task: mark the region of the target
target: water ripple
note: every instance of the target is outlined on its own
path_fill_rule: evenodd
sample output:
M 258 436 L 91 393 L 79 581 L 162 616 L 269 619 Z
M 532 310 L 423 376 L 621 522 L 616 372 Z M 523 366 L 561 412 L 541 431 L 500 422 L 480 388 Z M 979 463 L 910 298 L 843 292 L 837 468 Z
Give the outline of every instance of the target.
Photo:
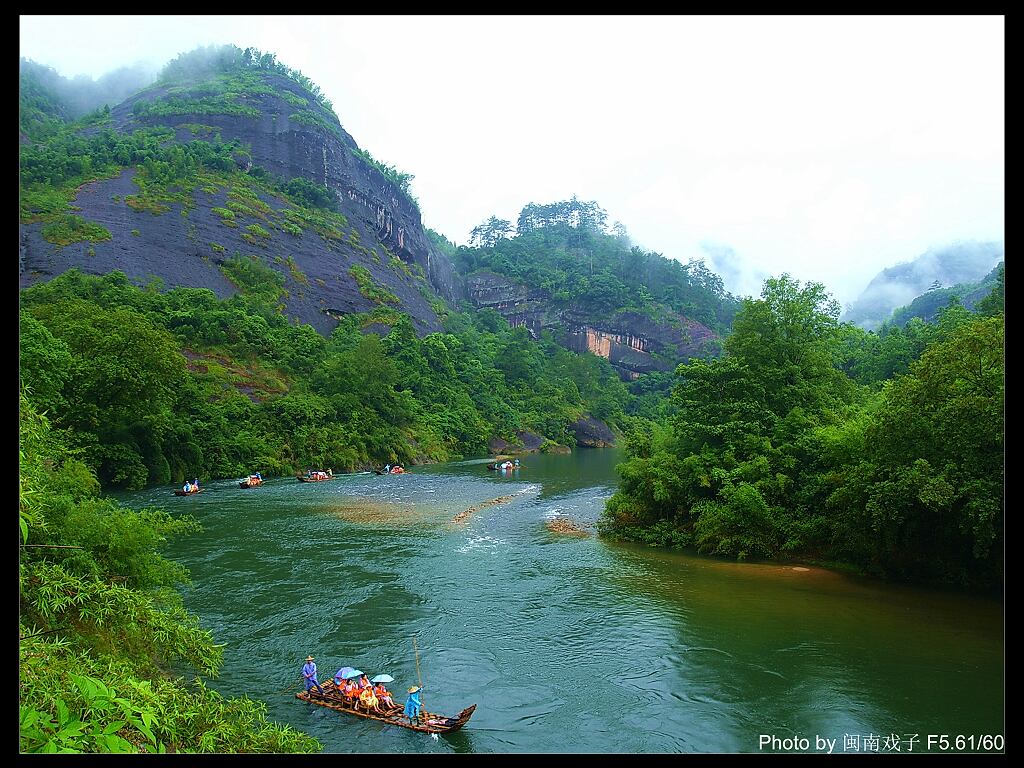
M 223 674 L 210 684 L 225 695 L 247 695 L 267 702 L 269 718 L 314 734 L 329 752 L 756 752 L 758 732 L 851 733 L 1002 727 L 1002 607 L 960 597 L 802 574 L 608 542 L 596 536 L 554 543 L 542 523 L 560 514 L 582 522 L 595 522 L 614 487 L 614 453 L 580 451 L 570 456 L 523 456 L 522 478 L 497 477 L 476 460 L 419 468 L 403 476 L 350 475 L 312 486 L 278 478 L 252 491 L 219 482 L 197 497 L 176 498 L 165 488 L 122 495 L 133 506 L 159 505 L 198 517 L 205 532 L 172 544 L 167 552 L 192 570 L 193 585 L 183 590 L 187 605 L 225 646 Z M 290 684 L 311 652 L 325 677 L 344 664 L 395 676 L 397 693 L 422 678 L 430 711 L 453 713 L 472 703 L 480 705 L 467 729 L 434 742 L 423 735 L 296 702 Z M 514 499 L 476 512 L 461 528 L 447 525 L 456 513 L 511 493 Z

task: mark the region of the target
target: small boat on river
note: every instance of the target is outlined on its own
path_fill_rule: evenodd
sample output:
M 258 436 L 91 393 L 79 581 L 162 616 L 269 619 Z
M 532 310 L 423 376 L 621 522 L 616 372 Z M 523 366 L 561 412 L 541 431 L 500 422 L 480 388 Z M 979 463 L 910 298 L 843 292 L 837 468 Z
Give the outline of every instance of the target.
M 256 487 L 262 485 L 264 482 L 260 473 L 256 473 L 250 475 L 246 478 L 239 481 L 239 487 L 244 489 Z
M 521 467 L 517 461 L 514 463 L 510 461 L 505 461 L 503 462 L 498 462 L 488 463 L 486 466 L 488 470 L 497 471 L 519 470 Z
M 451 733 L 463 727 L 473 714 L 477 705 L 472 705 L 464 709 L 453 718 L 422 711 L 418 721 L 412 722 L 404 716 L 402 707 L 396 706 L 382 714 L 371 712 L 355 708 L 346 702 L 335 686 L 333 679 L 319 684 L 325 693 L 321 696 L 312 690 L 296 693 L 296 698 L 343 713 L 380 721 L 387 724 L 395 725 L 424 733 L 439 734 Z
M 331 469 L 326 471 L 314 470 L 308 470 L 305 475 L 296 475 L 299 482 L 318 482 L 336 479 Z
M 194 495 L 202 492 L 206 489 L 196 488 L 187 492 L 182 489 L 178 489 L 173 492 L 175 496 L 181 496 Z

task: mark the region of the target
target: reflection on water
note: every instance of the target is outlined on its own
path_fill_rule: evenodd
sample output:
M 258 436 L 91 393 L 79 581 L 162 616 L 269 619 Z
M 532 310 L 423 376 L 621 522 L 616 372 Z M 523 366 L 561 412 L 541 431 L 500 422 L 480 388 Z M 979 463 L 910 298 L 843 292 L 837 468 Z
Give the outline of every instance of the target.
M 205 532 L 175 543 L 170 554 L 191 569 L 195 585 L 186 591 L 186 603 L 226 646 L 223 673 L 212 685 L 226 695 L 246 695 L 267 701 L 270 717 L 315 735 L 329 752 L 672 752 L 757 751 L 759 733 L 840 738 L 845 734 L 1003 732 L 1002 603 L 979 598 L 870 582 L 815 568 L 734 563 L 550 532 L 545 525 L 557 516 L 582 526 L 593 524 L 614 489 L 616 450 L 596 450 L 556 456 L 526 456 L 515 474 L 487 471 L 484 460 L 418 468 L 402 476 L 351 475 L 318 485 L 278 479 L 247 491 L 225 480 L 198 497 L 172 498 L 164 488 L 124 496 L 132 506 L 152 504 L 197 515 Z M 412 637 L 417 638 L 426 707 L 450 715 L 473 703 L 480 705 L 465 731 L 438 739 L 299 702 L 287 688 L 310 653 L 325 678 L 343 664 L 394 675 L 399 693 L 418 680 Z M 470 508 L 476 510 L 454 526 L 451 519 Z

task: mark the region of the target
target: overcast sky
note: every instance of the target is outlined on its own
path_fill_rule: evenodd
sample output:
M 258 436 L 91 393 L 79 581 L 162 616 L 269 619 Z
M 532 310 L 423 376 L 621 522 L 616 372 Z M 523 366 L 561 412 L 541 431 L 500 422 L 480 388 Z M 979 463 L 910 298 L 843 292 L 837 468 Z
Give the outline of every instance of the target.
M 758 294 L 764 277 L 787 271 L 799 279 L 822 281 L 843 304 L 853 300 L 878 270 L 956 240 L 1004 240 L 1005 25 L 1003 17 L 462 17 L 235 17 L 21 16 L 21 55 L 70 76 L 99 76 L 120 66 L 146 62 L 156 66 L 200 45 L 228 43 L 261 48 L 312 78 L 332 101 L 344 128 L 377 158 L 411 174 L 426 225 L 464 244 L 471 228 L 493 215 L 514 222 L 523 205 L 568 199 L 595 200 L 643 247 L 684 261 L 703 257 L 736 294 Z

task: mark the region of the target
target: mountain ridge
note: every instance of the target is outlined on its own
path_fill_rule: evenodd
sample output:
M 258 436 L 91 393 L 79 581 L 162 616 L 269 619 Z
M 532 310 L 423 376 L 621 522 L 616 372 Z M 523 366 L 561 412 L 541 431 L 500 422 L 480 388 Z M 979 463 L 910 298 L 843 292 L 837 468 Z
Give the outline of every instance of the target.
M 930 249 L 916 258 L 884 269 L 875 276 L 857 299 L 847 307 L 842 319 L 870 330 L 876 330 L 895 310 L 908 304 L 931 288 L 946 288 L 963 283 L 980 281 L 1005 255 L 1004 242 L 965 241 Z
M 98 179 L 82 173 L 82 184 L 66 191 L 70 215 L 55 208 L 23 208 L 19 255 L 21 288 L 76 267 L 94 275 L 121 269 L 138 284 L 211 288 L 221 298 L 243 289 L 232 278 L 240 259 L 262 264 L 282 275 L 281 306 L 290 318 L 327 334 L 345 314 L 375 311 L 384 318 L 396 308 L 411 315 L 419 335 L 439 330 L 446 311 L 468 304 L 476 309 L 487 308 L 467 290 L 467 272 L 426 230 L 407 183 L 412 177 L 373 159 L 346 130 L 317 87 L 268 55 L 235 49 L 220 53 L 212 71 L 208 52 L 184 54 L 167 66 L 161 80 L 82 121 L 77 137 L 103 146 L 137 136 L 142 160 L 119 156 Z M 546 327 L 568 348 L 612 357 L 624 379 L 652 370 L 670 370 L 680 359 L 717 354 L 717 320 L 700 321 L 675 308 L 642 299 L 660 319 L 645 319 L 623 304 L 617 317 L 584 300 L 567 303 L 555 291 L 530 288 L 530 301 L 544 319 L 530 326 L 534 339 Z M 295 196 L 281 193 L 298 180 L 309 182 L 303 195 L 333 197 L 335 202 L 313 216 Z M 205 150 L 198 161 L 181 161 L 177 146 L 189 150 L 205 142 L 218 154 L 216 169 L 206 167 Z M 555 225 L 544 218 L 564 204 L 527 205 L 532 229 Z M 46 153 L 27 136 L 29 155 Z M 607 237 L 600 227 L 575 237 Z M 514 326 L 523 319 L 499 309 Z M 711 302 L 727 300 L 719 285 Z M 591 212 L 597 204 L 585 204 L 578 209 Z M 654 260 L 670 261 L 657 254 L 644 254 Z

